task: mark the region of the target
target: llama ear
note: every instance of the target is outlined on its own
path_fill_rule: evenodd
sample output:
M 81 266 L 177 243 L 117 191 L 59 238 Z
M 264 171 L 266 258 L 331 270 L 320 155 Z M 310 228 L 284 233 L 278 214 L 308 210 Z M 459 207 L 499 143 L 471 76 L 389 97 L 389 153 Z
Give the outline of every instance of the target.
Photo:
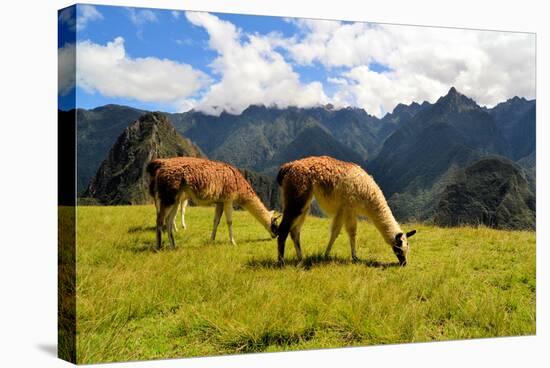
M 415 230 L 413 230 L 406 233 L 407 238 L 411 237 L 416 234 L 417 231 Z
M 396 243 L 397 245 L 401 245 L 402 243 L 402 239 L 403 233 L 398 233 L 395 237 Z

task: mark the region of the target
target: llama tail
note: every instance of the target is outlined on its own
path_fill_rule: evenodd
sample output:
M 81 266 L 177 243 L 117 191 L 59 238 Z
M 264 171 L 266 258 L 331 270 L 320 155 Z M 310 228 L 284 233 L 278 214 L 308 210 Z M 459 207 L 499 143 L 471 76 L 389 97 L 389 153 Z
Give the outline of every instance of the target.
M 149 194 L 154 198 L 155 198 L 156 186 L 156 181 L 154 177 L 152 178 L 151 179 L 149 185 Z
M 159 170 L 162 165 L 162 161 L 160 159 L 156 159 L 149 162 L 146 167 L 146 171 L 150 176 L 149 188 L 149 193 L 152 197 L 156 199 L 156 190 L 157 192 L 156 177 L 157 171 Z
M 285 176 L 289 170 L 290 169 L 288 165 L 283 165 L 281 166 L 276 179 L 279 186 L 281 186 Z
M 149 175 L 154 178 L 155 175 L 158 170 L 162 165 L 162 161 L 158 159 L 156 159 L 149 162 L 146 167 L 146 170 Z

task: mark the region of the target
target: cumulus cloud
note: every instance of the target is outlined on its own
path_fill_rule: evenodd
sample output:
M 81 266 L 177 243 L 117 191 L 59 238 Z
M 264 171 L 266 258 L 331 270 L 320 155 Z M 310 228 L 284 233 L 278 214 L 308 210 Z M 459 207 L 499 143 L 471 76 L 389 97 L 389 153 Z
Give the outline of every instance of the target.
M 98 92 L 107 96 L 130 98 L 146 102 L 170 103 L 180 111 L 192 108 L 211 114 L 223 112 L 239 113 L 252 104 L 306 107 L 330 103 L 337 107 L 358 106 L 380 117 L 400 103 L 434 101 L 453 86 L 482 105 L 491 106 L 515 95 L 535 98 L 535 36 L 530 34 L 344 22 L 334 21 L 285 19 L 297 28 L 294 35 L 287 37 L 275 32 L 265 34 L 245 32 L 234 24 L 209 13 L 185 12 L 185 17 L 192 25 L 204 29 L 208 36 L 207 47 L 217 54 L 208 65 L 212 78 L 186 64 L 159 58 L 133 58 L 126 54 L 123 38 L 117 38 L 103 46 L 86 40 L 77 44 L 78 85 L 88 92 Z M 129 17 L 139 30 L 145 23 L 159 20 L 151 10 L 128 9 Z M 66 93 L 74 84 L 74 72 L 59 76 L 60 93 Z M 304 83 L 299 73 L 311 66 L 320 80 Z M 70 45 L 59 51 L 59 63 L 68 63 Z M 194 43 L 188 38 L 174 39 L 177 45 L 189 46 Z M 88 20 L 99 19 L 93 10 L 87 10 Z M 70 22 L 69 14 L 60 13 L 60 21 Z M 181 13 L 174 11 L 171 16 L 176 20 Z
M 83 4 L 81 5 L 77 5 L 78 13 L 76 23 L 76 28 L 78 32 L 84 29 L 90 21 L 100 20 L 103 19 L 103 15 L 92 5 Z
M 434 101 L 454 86 L 484 106 L 491 106 L 515 95 L 535 98 L 535 37 L 530 34 L 374 24 L 302 19 L 286 19 L 298 29 L 294 36 L 285 38 L 275 33 L 264 35 L 243 32 L 233 24 L 208 13 L 187 12 L 186 16 L 189 22 L 206 30 L 209 36 L 208 46 L 219 54 L 210 66 L 214 73 L 220 76 L 220 81 L 211 86 L 203 98 L 197 101 L 197 108 L 213 114 L 222 110 L 238 113 L 251 104 L 311 106 L 330 102 L 339 107 L 350 105 L 360 107 L 380 117 L 400 103 Z M 297 65 L 304 67 L 320 65 L 325 68 L 327 76 L 323 82 L 333 91 L 331 96 L 326 96 L 322 82 L 300 83 L 300 77 L 292 67 Z M 372 67 L 381 64 L 383 69 Z
M 76 55 L 76 49 L 74 44 L 68 44 L 61 48 L 58 49 L 58 93 L 63 96 L 69 93 L 75 86 L 75 75 L 76 71 L 75 67 Z
M 105 96 L 134 99 L 145 102 L 166 103 L 179 107 L 189 97 L 209 83 L 209 77 L 201 71 L 194 69 L 189 65 L 166 59 L 160 59 L 152 57 L 140 58 L 133 58 L 125 53 L 124 38 L 118 37 L 111 42 L 102 45 L 87 41 L 78 42 L 76 49 L 76 64 L 77 68 L 76 79 L 77 85 L 88 93 L 98 92 Z M 60 50 L 60 53 L 69 52 L 66 50 Z
M 339 68 L 339 74 L 326 80 L 338 90 L 332 98 L 339 103 L 359 106 L 379 116 L 385 111 L 391 111 L 397 103 L 428 100 L 434 101 L 452 86 L 472 97 L 482 105 L 491 106 L 515 95 L 535 98 L 535 36 L 530 34 L 388 25 L 376 25 L 365 23 L 345 23 L 330 21 L 295 20 L 301 35 L 287 46 L 293 62 L 303 65 L 320 64 L 329 70 Z M 390 70 L 381 73 L 374 71 L 369 67 L 372 63 L 382 64 Z
M 305 84 L 300 82 L 300 76 L 275 48 L 288 44 L 288 40 L 284 40 L 275 34 L 264 35 L 244 33 L 233 24 L 208 13 L 192 12 L 186 12 L 187 20 L 196 26 L 204 28 L 209 36 L 208 47 L 216 51 L 218 55 L 210 65 L 214 73 L 220 77 L 219 81 L 211 85 L 203 96 L 196 104 L 195 109 L 212 114 L 218 114 L 225 111 L 236 114 L 241 112 L 251 104 L 275 105 L 280 107 L 295 106 L 312 106 L 326 103 L 330 100 L 324 93 L 322 84 L 318 81 Z

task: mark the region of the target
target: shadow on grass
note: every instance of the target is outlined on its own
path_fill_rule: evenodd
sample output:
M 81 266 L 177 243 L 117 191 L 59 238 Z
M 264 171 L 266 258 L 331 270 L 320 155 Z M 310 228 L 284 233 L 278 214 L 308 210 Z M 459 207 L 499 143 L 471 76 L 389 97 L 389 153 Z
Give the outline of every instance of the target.
M 246 244 L 247 243 L 263 242 L 270 241 L 276 241 L 276 239 L 269 237 L 265 237 L 267 238 L 251 239 L 241 240 L 237 240 L 237 245 L 240 243 Z
M 368 267 L 384 269 L 394 267 L 400 267 L 399 262 L 381 262 L 371 259 L 361 260 L 361 259 L 354 261 L 348 258 L 334 257 L 325 257 L 324 254 L 315 254 L 304 257 L 300 263 L 296 258 L 285 260 L 285 266 L 289 266 L 302 267 L 307 270 L 313 267 L 320 267 L 326 265 L 339 265 L 360 264 Z M 246 264 L 247 267 L 256 269 L 263 268 L 273 269 L 280 268 L 278 261 L 274 258 L 265 258 L 263 259 L 255 259 L 249 260 Z
M 156 226 L 132 226 L 134 227 L 130 227 L 127 232 L 131 234 L 133 233 L 148 232 L 155 232 L 156 230 Z
M 241 336 L 229 341 L 222 342 L 222 346 L 231 351 L 237 353 L 250 353 L 266 351 L 269 346 L 287 347 L 312 340 L 315 336 L 315 331 L 312 327 L 299 332 L 271 331 L 267 331 L 258 336 Z
M 127 250 L 133 253 L 142 253 L 144 252 L 155 253 L 159 251 L 156 248 L 156 244 L 154 243 L 141 243 L 143 244 L 138 244 L 125 247 L 125 250 Z M 166 248 L 162 248 L 161 250 L 162 250 Z
M 146 252 L 155 253 L 169 251 L 175 251 L 180 250 L 184 248 L 200 250 L 203 247 L 235 247 L 227 240 L 206 240 L 199 244 L 190 245 L 183 242 L 176 242 L 176 249 L 171 248 L 168 241 L 164 240 L 162 246 L 160 250 L 156 248 L 156 241 L 145 242 L 141 242 L 137 244 L 128 245 L 124 246 L 124 249 L 133 253 L 141 253 Z M 259 241 L 257 240 L 244 240 L 240 243 L 249 243 Z M 238 247 L 239 243 L 235 246 Z

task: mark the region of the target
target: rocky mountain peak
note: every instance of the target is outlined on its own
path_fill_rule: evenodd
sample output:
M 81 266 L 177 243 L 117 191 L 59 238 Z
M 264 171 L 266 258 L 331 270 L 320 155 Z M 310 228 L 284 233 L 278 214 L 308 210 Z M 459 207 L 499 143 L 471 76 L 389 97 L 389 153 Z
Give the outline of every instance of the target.
M 151 159 L 180 156 L 204 157 L 202 151 L 189 140 L 181 136 L 171 124 L 165 115 L 157 112 L 147 112 L 126 128 L 118 138 L 90 183 L 83 196 L 93 198 L 101 203 L 110 205 L 131 204 L 138 204 L 150 202 L 148 191 L 149 177 L 145 170 L 147 164 Z

